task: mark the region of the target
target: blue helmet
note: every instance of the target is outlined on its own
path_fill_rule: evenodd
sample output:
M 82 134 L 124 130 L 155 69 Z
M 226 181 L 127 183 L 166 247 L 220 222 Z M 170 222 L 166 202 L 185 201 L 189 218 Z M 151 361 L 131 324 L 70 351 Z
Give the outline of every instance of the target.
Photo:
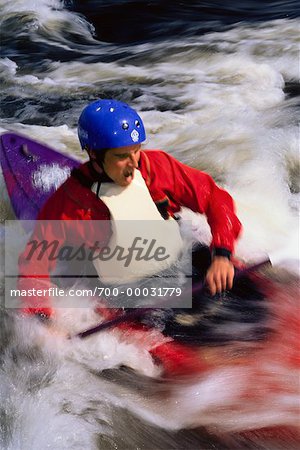
M 100 151 L 109 148 L 116 148 L 141 143 L 146 139 L 146 135 L 143 123 L 139 115 L 133 109 L 123 102 L 105 99 L 94 101 L 85 107 L 80 116 L 78 124 L 78 134 L 80 143 L 83 149 L 98 150 Z

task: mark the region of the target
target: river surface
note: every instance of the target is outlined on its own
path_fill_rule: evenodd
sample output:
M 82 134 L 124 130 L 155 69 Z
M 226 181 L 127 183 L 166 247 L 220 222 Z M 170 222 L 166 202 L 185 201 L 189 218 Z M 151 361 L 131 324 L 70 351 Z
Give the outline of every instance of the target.
M 198 354 L 212 365 L 208 371 L 188 379 L 162 380 L 158 367 L 147 352 L 153 341 L 161 339 L 158 332 L 124 334 L 119 330 L 108 331 L 83 341 L 67 341 L 60 331 L 78 332 L 99 320 L 87 300 L 86 308 L 60 310 L 53 331 L 37 322 L 3 310 L 1 316 L 0 447 L 7 450 L 74 449 L 198 450 L 217 449 L 299 449 L 295 428 L 299 425 L 299 360 L 297 356 L 299 297 L 299 139 L 300 85 L 299 77 L 300 7 L 297 1 L 222 1 L 116 0 L 106 1 L 0 0 L 1 49 L 0 66 L 1 99 L 0 120 L 1 131 L 11 130 L 22 133 L 78 158 L 84 158 L 78 143 L 76 128 L 79 114 L 88 102 L 98 98 L 113 98 L 127 102 L 139 111 L 147 129 L 146 148 L 165 150 L 185 163 L 211 174 L 234 198 L 244 229 L 236 250 L 236 255 L 248 264 L 272 254 L 277 264 L 264 274 L 269 316 L 267 324 L 271 332 L 263 339 L 200 347 Z M 1 177 L 0 222 L 15 218 Z M 209 240 L 207 227 L 199 216 L 191 215 L 196 239 Z M 232 321 L 232 333 L 238 334 L 245 324 Z M 1 225 L 1 253 L 3 257 L 4 235 Z M 1 269 L 1 290 L 3 298 L 4 275 Z

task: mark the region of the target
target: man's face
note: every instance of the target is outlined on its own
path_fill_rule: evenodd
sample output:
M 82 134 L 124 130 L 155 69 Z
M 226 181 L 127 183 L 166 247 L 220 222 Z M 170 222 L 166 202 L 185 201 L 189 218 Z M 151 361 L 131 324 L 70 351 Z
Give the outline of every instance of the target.
M 129 185 L 132 181 L 134 177 L 134 172 L 138 165 L 140 157 L 141 144 L 134 144 L 136 145 L 124 146 L 126 147 L 113 148 L 106 151 L 103 163 L 102 165 L 105 172 L 115 183 L 121 186 L 125 186 Z

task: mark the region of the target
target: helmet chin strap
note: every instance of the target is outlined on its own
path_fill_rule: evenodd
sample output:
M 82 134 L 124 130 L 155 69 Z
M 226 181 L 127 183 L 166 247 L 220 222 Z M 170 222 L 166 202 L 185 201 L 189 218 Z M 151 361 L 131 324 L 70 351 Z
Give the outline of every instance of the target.
M 100 163 L 96 160 L 91 160 L 92 165 L 94 169 L 97 173 L 102 174 L 104 171 L 102 164 L 102 162 Z

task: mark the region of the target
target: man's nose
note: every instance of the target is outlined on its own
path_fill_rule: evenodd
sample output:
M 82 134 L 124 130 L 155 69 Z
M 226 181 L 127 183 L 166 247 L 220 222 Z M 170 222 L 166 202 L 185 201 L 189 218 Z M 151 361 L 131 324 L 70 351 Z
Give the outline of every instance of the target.
M 132 164 L 133 168 L 136 168 L 134 169 L 138 168 L 138 155 L 134 154 L 131 154 L 129 158 L 130 164 L 131 166 Z

